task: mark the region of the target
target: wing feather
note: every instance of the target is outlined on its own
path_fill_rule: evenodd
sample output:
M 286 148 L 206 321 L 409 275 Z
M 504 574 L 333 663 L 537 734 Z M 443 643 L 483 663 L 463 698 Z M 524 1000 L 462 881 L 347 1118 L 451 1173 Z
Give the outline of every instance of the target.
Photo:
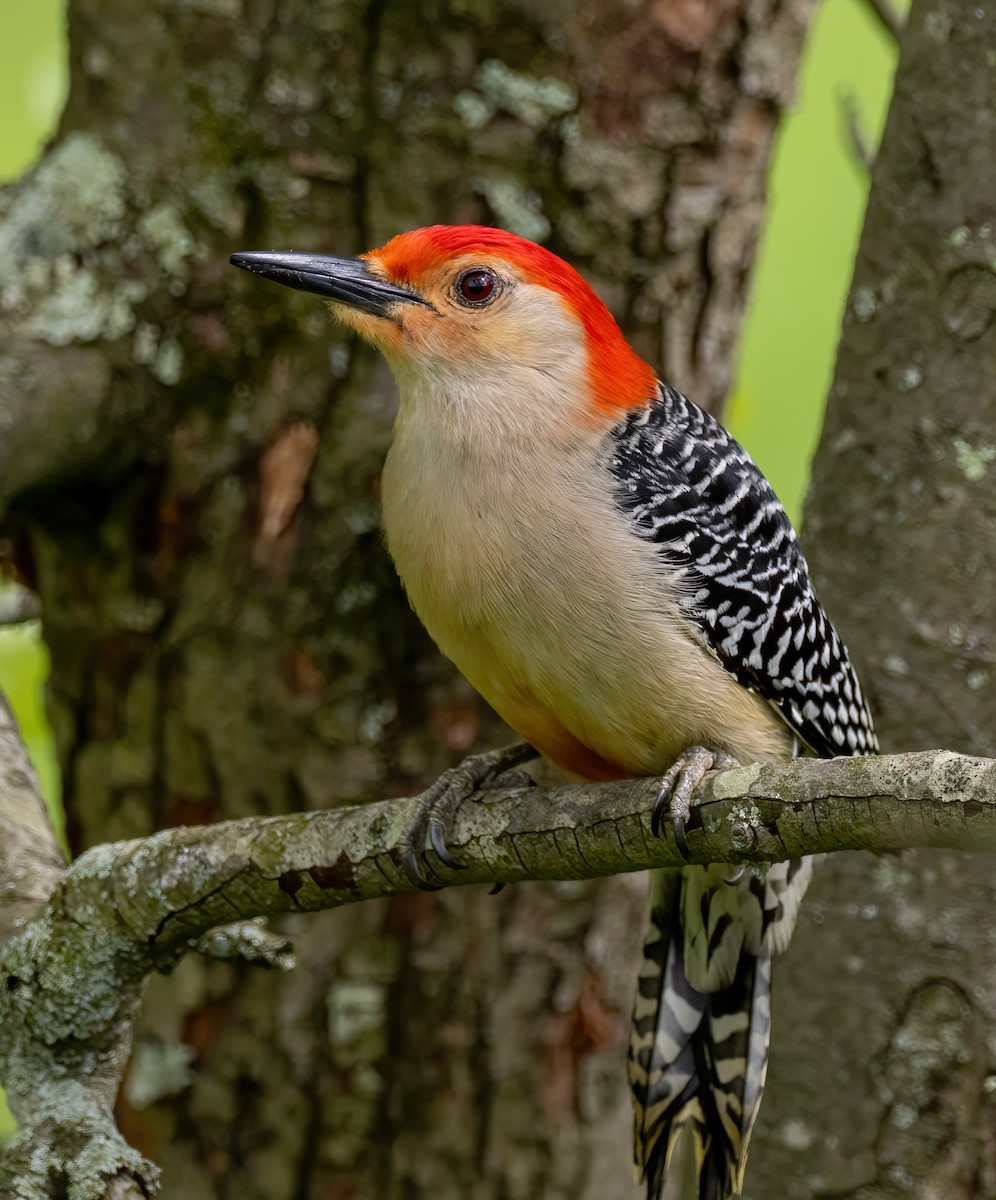
M 769 701 L 793 731 L 819 756 L 872 753 L 879 749 L 870 712 L 844 646 L 816 596 L 794 529 L 770 486 L 744 449 L 709 415 L 674 390 L 660 384 L 658 400 L 614 428 L 610 468 L 615 478 L 617 504 L 633 518 L 641 535 L 657 544 L 662 560 L 684 598 L 683 607 L 708 648 L 737 680 Z

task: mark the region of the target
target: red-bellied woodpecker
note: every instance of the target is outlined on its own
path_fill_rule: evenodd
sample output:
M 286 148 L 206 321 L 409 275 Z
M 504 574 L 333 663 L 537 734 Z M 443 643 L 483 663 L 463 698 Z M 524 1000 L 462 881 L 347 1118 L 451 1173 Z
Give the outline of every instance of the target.
M 629 347 L 605 306 L 572 267 L 534 243 L 491 228 L 438 226 L 401 235 L 358 259 L 256 252 L 233 255 L 234 265 L 332 300 L 332 312 L 385 353 L 399 385 L 400 407 L 382 481 L 386 541 L 413 607 L 441 649 L 527 744 L 584 781 L 661 774 L 680 845 L 692 789 L 712 765 L 788 759 L 799 740 L 820 756 L 877 750 L 872 721 L 844 647 L 816 597 L 790 522 L 762 474 L 715 420 L 670 388 Z M 768 1061 L 770 958 L 787 944 L 810 872 L 808 859 L 753 873 L 721 865 L 656 872 L 630 1051 L 630 1078 L 636 1105 L 635 1155 L 651 1200 L 659 1196 L 677 1132 L 687 1125 L 695 1136 L 700 1200 L 723 1200 L 739 1191 Z M 442 835 L 449 807 L 487 774 L 514 761 L 513 755 L 481 756 L 437 788 L 406 860 L 412 874 L 428 830 L 443 862 L 450 863 Z

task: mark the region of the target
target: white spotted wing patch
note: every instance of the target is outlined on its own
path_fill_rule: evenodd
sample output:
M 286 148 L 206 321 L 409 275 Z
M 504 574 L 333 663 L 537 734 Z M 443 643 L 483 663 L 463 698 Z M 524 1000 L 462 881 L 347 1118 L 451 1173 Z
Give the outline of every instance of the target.
M 819 756 L 875 753 L 879 749 L 870 713 L 845 648 L 815 594 L 794 530 L 773 490 L 747 453 L 712 417 L 672 389 L 661 384 L 658 399 L 613 429 L 610 468 L 615 479 L 617 504 L 632 516 L 641 535 L 654 542 L 684 598 L 684 611 L 725 668 L 743 684 L 768 700 L 797 735 Z

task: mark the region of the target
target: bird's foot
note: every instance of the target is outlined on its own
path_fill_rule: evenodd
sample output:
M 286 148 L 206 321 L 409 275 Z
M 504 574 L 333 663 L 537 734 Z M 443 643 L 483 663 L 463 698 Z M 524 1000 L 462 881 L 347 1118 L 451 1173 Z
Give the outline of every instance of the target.
M 665 811 L 671 819 L 676 844 L 683 857 L 690 858 L 685 835 L 685 828 L 690 812 L 691 796 L 709 770 L 721 770 L 740 766 L 739 762 L 725 751 L 710 749 L 700 746 L 691 746 L 681 753 L 663 777 L 652 815 L 651 830 L 655 837 L 660 836 L 661 824 Z
M 453 820 L 461 804 L 480 789 L 486 787 L 513 768 L 538 756 L 538 752 L 526 743 L 516 744 L 467 757 L 460 765 L 445 772 L 421 795 L 412 821 L 399 842 L 400 864 L 409 881 L 421 890 L 438 890 L 438 886 L 429 882 L 420 857 L 426 848 L 427 837 L 440 862 L 451 870 L 464 869 L 450 855 L 446 842 Z

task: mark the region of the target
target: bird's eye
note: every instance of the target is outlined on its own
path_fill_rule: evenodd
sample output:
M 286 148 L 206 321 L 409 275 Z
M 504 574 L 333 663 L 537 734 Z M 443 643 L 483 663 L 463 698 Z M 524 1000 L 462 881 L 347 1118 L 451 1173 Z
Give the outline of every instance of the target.
M 498 280 L 492 271 L 481 268 L 472 268 L 461 275 L 457 282 L 456 289 L 458 298 L 465 304 L 478 305 L 488 302 L 498 291 Z

